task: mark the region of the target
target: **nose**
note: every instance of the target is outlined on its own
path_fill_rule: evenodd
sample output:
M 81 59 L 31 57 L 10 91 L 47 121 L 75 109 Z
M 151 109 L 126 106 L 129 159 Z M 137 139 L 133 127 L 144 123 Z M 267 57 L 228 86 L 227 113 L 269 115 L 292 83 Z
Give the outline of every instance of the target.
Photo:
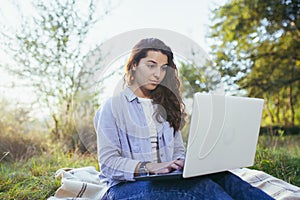
M 154 72 L 154 76 L 157 78 L 161 77 L 160 76 L 161 71 L 160 67 L 156 67 Z

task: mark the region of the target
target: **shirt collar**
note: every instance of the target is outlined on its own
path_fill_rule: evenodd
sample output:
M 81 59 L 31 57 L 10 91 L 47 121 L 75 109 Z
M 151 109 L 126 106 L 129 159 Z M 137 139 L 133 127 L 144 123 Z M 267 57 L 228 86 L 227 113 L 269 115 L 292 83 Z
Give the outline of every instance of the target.
M 131 89 L 127 86 L 126 87 L 124 90 L 124 96 L 126 97 L 128 101 L 132 102 L 133 100 L 137 99 L 137 97 Z

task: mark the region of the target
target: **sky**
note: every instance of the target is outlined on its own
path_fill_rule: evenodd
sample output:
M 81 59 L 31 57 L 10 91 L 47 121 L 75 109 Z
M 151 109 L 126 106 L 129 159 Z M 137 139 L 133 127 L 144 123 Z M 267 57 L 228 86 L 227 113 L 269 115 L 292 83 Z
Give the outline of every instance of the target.
M 157 28 L 170 30 L 181 34 L 193 40 L 203 48 L 208 50 L 210 44 L 206 37 L 210 20 L 211 14 L 210 10 L 226 3 L 226 0 L 162 0 L 116 0 L 112 1 L 106 0 L 100 0 L 98 4 L 98 12 L 101 13 L 103 9 L 108 7 L 109 12 L 98 22 L 90 32 L 89 37 L 87 41 L 87 45 L 95 44 L 100 42 L 104 42 L 112 37 L 125 32 L 143 28 Z M 0 95 L 10 99 L 31 102 L 32 93 L 24 88 L 5 89 L 1 86 L 10 84 L 16 80 L 15 78 L 9 76 L 3 72 L 1 72 L 0 85 Z M 13 27 L 17 27 L 19 23 L 20 18 L 15 10 L 13 5 L 6 0 L 0 0 L 1 9 L 0 17 L 0 21 L 3 21 Z M 28 15 L 32 13 L 29 4 L 29 0 L 22 1 L 20 0 L 15 0 L 25 14 Z M 1 55 L 1 59 L 6 59 L 5 55 Z
M 184 1 L 180 0 L 150 0 L 152 1 L 144 0 L 126 0 L 113 2 L 118 2 L 111 5 L 112 9 L 108 15 L 104 17 L 103 21 L 100 22 L 96 28 L 95 35 L 103 35 L 104 37 L 110 37 L 126 31 L 143 28 L 158 28 L 171 30 L 182 34 L 194 40 L 203 47 L 208 47 L 208 44 L 205 38 L 207 33 L 207 27 L 210 23 L 209 18 L 211 15 L 210 9 L 217 7 L 219 5 L 223 5 L 227 0 L 188 0 Z

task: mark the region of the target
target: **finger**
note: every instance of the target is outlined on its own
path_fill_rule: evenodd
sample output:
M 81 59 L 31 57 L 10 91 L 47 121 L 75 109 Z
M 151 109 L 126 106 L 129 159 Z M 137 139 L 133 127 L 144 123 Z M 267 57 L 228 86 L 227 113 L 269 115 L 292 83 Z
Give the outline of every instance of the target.
M 182 168 L 184 167 L 184 160 L 175 160 L 174 163 Z
M 165 173 L 169 173 L 173 168 L 170 166 L 174 163 L 172 162 L 167 162 L 163 163 L 152 163 L 148 164 L 148 170 L 152 173 L 156 174 Z
M 171 172 L 171 168 L 172 170 L 171 166 L 170 168 L 163 168 L 156 171 L 155 174 L 165 174 Z
M 183 168 L 175 163 L 174 163 L 172 164 L 171 165 L 172 169 L 175 169 L 178 170 Z

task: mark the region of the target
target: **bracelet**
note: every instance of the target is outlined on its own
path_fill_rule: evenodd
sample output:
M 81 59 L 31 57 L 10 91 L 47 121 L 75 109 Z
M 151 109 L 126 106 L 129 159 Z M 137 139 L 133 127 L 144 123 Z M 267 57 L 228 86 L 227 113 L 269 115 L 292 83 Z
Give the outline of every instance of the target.
M 151 162 L 142 162 L 140 165 L 138 172 L 140 176 L 148 175 L 147 176 L 150 174 L 148 169 L 146 168 L 146 164 Z

